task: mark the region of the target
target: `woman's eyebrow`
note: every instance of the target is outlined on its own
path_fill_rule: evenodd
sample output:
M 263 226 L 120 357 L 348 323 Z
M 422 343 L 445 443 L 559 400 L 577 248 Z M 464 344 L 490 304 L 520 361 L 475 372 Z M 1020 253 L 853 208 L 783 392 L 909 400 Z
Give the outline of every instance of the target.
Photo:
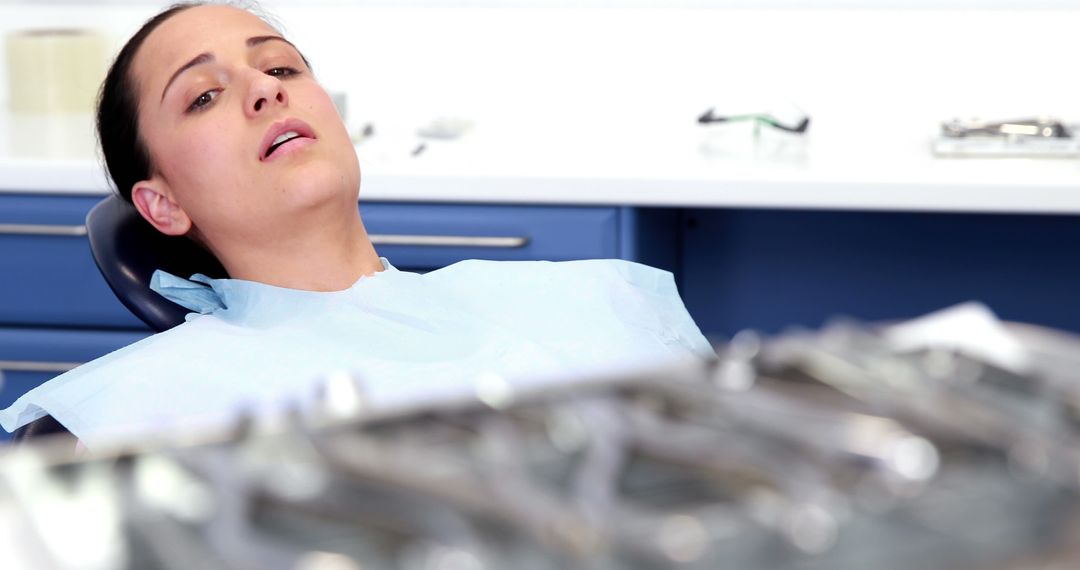
M 162 92 L 161 100 L 163 101 L 168 90 L 178 76 L 190 68 L 214 61 L 214 56 L 209 53 L 202 53 L 186 63 L 176 70 L 170 78 Z
M 283 37 L 275 35 L 266 35 L 262 36 L 257 36 L 249 38 L 245 41 L 248 47 L 254 47 L 268 41 L 281 41 L 293 48 L 301 58 L 306 66 L 310 69 L 311 67 L 310 63 L 300 50 L 290 41 Z
M 209 53 L 203 53 L 198 55 L 177 69 L 170 78 L 163 90 L 161 100 L 163 101 L 169 88 L 179 75 L 193 67 L 214 61 L 214 56 Z M 305 64 L 309 66 L 307 60 L 294 44 L 281 36 L 272 35 L 258 36 L 248 38 L 245 43 L 249 49 L 269 41 L 281 41 L 289 45 L 298 53 Z

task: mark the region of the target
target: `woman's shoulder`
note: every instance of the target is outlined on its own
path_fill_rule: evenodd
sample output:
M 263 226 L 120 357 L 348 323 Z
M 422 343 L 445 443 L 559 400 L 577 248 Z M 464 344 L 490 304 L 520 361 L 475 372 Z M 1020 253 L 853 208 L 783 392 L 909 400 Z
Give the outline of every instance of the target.
M 75 406 L 68 406 L 70 402 L 114 399 L 119 402 L 124 399 L 113 397 L 128 390 L 149 388 L 156 381 L 181 372 L 186 364 L 206 356 L 206 348 L 220 344 L 220 336 L 214 333 L 221 327 L 221 322 L 211 316 L 199 316 L 169 330 L 155 334 L 74 368 L 36 387 L 19 398 L 9 407 L 0 411 L 0 426 L 11 432 L 31 422 L 50 415 L 78 436 L 79 419 L 73 412 Z
M 715 354 L 686 309 L 670 272 L 639 263 L 615 259 L 600 259 L 557 262 L 509 262 L 471 261 L 458 263 L 428 275 L 455 290 L 460 299 L 459 307 L 489 320 L 501 323 L 536 338 L 543 336 L 546 345 L 572 344 L 593 345 L 601 338 L 619 338 L 645 351 L 683 354 L 688 353 L 711 358 Z
M 474 280 L 525 277 L 546 281 L 578 278 L 587 279 L 613 279 L 651 286 L 671 281 L 673 276 L 670 272 L 637 262 L 619 259 L 587 259 L 583 260 L 553 261 L 509 261 L 469 260 L 458 262 L 428 273 L 427 277 L 438 280 L 449 281 L 460 279 Z
M 668 310 L 670 305 L 683 307 L 671 273 L 642 264 L 618 259 L 600 259 L 555 262 L 539 261 L 490 261 L 474 260 L 457 263 L 425 275 L 432 283 L 454 294 L 460 306 L 475 314 L 500 315 L 525 323 L 544 322 L 571 316 L 591 322 L 599 322 L 617 315 L 621 319 Z

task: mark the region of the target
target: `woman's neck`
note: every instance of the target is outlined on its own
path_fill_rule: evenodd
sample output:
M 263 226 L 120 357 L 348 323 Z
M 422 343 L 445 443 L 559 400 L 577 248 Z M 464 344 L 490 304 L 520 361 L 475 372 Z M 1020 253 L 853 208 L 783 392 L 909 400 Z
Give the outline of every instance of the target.
M 358 215 L 338 222 L 303 228 L 288 235 L 276 235 L 258 243 L 219 253 L 220 259 L 232 278 L 254 281 L 285 288 L 315 291 L 337 291 L 349 288 L 362 276 L 379 272 L 384 268 Z

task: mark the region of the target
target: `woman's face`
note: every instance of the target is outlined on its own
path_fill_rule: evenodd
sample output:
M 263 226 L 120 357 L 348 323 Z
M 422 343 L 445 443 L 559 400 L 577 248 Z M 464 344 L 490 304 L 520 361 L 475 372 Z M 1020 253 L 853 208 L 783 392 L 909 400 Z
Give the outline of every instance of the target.
M 248 12 L 224 6 L 199 6 L 177 13 L 149 35 L 133 61 L 132 70 L 138 95 L 140 132 L 156 172 L 143 186 L 171 200 L 159 208 L 176 206 L 180 216 L 189 218 L 214 251 L 234 246 L 241 247 L 285 233 L 315 217 L 309 213 L 342 207 L 354 214 L 360 176 L 358 161 L 345 128 L 328 95 L 316 81 L 297 50 L 261 19 Z M 165 233 L 184 233 L 184 226 L 151 222 Z

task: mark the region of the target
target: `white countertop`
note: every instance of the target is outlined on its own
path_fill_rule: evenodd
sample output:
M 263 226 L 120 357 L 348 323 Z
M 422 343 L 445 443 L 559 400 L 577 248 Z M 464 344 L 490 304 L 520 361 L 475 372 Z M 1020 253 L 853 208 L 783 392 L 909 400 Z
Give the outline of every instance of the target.
M 740 124 L 706 129 L 688 122 L 677 125 L 657 119 L 652 124 L 567 126 L 537 124 L 500 127 L 479 123 L 458 141 L 429 141 L 418 157 L 410 154 L 419 142 L 408 130 L 380 132 L 357 147 L 362 167 L 361 200 L 396 201 L 731 207 L 979 212 L 1080 213 L 1080 159 L 934 159 L 929 152 L 929 139 L 921 129 L 908 129 L 885 141 L 856 141 L 842 133 L 813 128 L 806 139 L 766 130 L 757 138 Z M 94 152 L 90 117 L 40 120 L 0 115 L 0 192 L 106 194 L 108 185 Z

